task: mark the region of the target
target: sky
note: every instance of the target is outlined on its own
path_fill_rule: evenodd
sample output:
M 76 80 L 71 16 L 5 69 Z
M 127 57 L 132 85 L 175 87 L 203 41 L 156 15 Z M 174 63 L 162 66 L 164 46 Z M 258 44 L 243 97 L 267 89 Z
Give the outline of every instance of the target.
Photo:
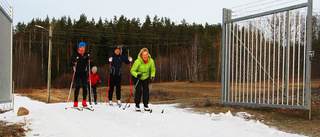
M 238 112 L 235 116 L 230 112 L 217 114 L 211 113 L 202 114 L 193 112 L 188 109 L 179 109 L 176 104 L 166 104 L 158 105 L 148 104 L 153 111 L 150 113 L 143 110 L 140 112 L 135 112 L 133 105 L 125 110 L 116 106 L 106 106 L 106 103 L 93 105 L 94 111 L 90 111 L 86 109 L 79 111 L 75 109 L 71 109 L 73 102 L 65 103 L 47 103 L 39 102 L 23 96 L 15 95 L 14 99 L 15 103 L 14 111 L 10 111 L 0 115 L 0 120 L 3 121 L 17 123 L 26 123 L 25 129 L 30 129 L 25 136 L 54 137 L 68 137 L 72 136 L 79 137 L 101 137 L 105 136 L 128 137 L 214 137 L 303 137 L 305 136 L 280 131 L 273 127 L 270 127 L 256 120 L 250 120 L 243 118 L 253 116 L 245 112 Z M 21 116 L 17 117 L 17 112 L 20 107 L 25 107 L 30 111 L 29 115 Z M 1 103 L 0 107 L 3 108 Z
M 306 2 L 308 0 L 218 0 L 196 0 L 198 1 L 190 0 L 113 0 L 115 1 L 102 0 L 32 0 L 32 2 L 23 0 L 0 0 L 1 1 L 6 1 L 9 5 L 13 7 L 13 23 L 14 25 L 20 22 L 29 22 L 33 19 L 39 18 L 43 20 L 48 15 L 51 20 L 54 16 L 57 19 L 63 16 L 70 16 L 72 20 L 78 20 L 81 14 L 84 13 L 90 21 L 93 17 L 97 22 L 100 18 L 109 20 L 114 18 L 114 16 L 120 17 L 122 14 L 129 19 L 135 18 L 139 18 L 140 22 L 144 22 L 147 15 L 148 15 L 152 18 L 156 15 L 159 17 L 166 17 L 170 18 L 172 22 L 179 24 L 184 19 L 190 24 L 194 23 L 199 24 L 216 24 L 222 22 L 222 9 L 225 8 L 237 10 L 237 9 L 250 10 L 256 7 L 258 8 L 279 5 L 282 3 Z M 314 12 L 320 13 L 320 0 L 313 0 Z

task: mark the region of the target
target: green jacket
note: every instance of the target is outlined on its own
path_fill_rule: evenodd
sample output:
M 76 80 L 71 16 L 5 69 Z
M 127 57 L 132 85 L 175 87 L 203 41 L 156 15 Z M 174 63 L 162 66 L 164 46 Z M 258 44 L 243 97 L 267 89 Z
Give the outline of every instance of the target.
M 135 61 L 130 71 L 133 76 L 136 77 L 137 77 L 138 74 L 142 74 L 141 80 L 145 80 L 145 79 L 149 78 L 150 74 L 151 71 L 151 77 L 155 77 L 155 71 L 156 73 L 155 65 L 153 59 L 152 59 L 150 54 L 149 53 L 148 62 L 146 63 L 144 63 L 141 57 L 141 56 L 138 55 L 138 57 Z

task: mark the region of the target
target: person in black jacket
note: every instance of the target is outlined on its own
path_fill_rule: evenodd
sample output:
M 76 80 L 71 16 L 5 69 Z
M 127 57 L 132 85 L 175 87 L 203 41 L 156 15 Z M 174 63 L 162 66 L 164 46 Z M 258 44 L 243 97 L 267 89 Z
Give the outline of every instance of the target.
M 108 56 L 107 64 L 111 63 L 110 75 L 110 79 L 109 83 L 110 85 L 108 97 L 109 101 L 109 105 L 112 105 L 112 100 L 114 88 L 114 86 L 116 86 L 116 90 L 117 104 L 120 105 L 121 105 L 121 100 L 120 102 L 121 96 L 121 70 L 122 62 L 129 64 L 132 60 L 131 56 L 130 58 L 129 56 L 128 60 L 125 56 L 121 55 L 120 54 L 120 46 L 115 46 L 114 51 L 114 53 Z
M 74 53 L 73 54 L 71 57 L 71 61 L 73 68 L 73 69 L 75 72 L 74 80 L 76 85 L 75 91 L 74 94 L 74 107 L 78 107 L 78 98 L 79 90 L 82 83 L 83 94 L 83 98 L 82 105 L 85 107 L 87 107 L 86 99 L 87 93 L 87 69 L 88 61 L 90 61 L 90 67 L 92 67 L 94 65 L 92 61 L 91 56 L 89 53 L 85 52 L 86 45 L 84 42 L 80 42 L 78 47 L 78 51 Z

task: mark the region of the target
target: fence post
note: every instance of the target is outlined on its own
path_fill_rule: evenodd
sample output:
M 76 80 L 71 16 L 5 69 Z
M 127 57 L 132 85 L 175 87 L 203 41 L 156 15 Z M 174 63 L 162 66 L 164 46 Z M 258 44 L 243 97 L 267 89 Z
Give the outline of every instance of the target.
M 310 55 L 309 53 L 312 49 L 312 16 L 313 0 L 308 0 L 308 8 L 307 19 L 308 17 L 307 23 L 307 44 L 306 55 L 309 55 Z M 307 72 L 306 77 L 306 94 L 307 92 L 306 99 L 308 100 L 307 102 L 307 106 L 309 110 L 309 120 L 311 120 L 311 82 L 311 60 L 310 56 L 308 57 L 310 58 L 306 58 L 306 68 Z
M 226 10 L 227 9 L 223 8 L 223 12 L 222 19 L 223 20 L 222 25 L 222 50 L 221 55 L 222 53 L 221 64 L 221 100 L 223 103 L 224 99 L 224 89 L 225 91 L 224 82 L 225 84 L 224 77 L 225 77 L 224 74 L 224 60 L 225 60 L 224 56 L 225 40 L 225 18 Z
M 289 90 L 289 70 L 290 66 L 289 68 L 290 60 L 290 48 L 291 34 L 290 17 L 290 11 L 287 11 L 287 16 L 286 27 L 287 25 L 286 29 L 287 37 L 286 45 L 283 46 L 286 46 L 285 61 L 286 59 L 285 64 L 285 72 L 286 70 L 285 77 L 285 96 L 287 100 L 287 106 L 289 103 L 289 95 L 288 97 L 289 93 L 288 94 Z

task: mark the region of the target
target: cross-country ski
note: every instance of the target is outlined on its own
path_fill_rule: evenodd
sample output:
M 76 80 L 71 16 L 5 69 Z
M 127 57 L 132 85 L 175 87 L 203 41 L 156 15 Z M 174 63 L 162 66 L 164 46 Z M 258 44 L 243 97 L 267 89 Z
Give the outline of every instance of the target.
M 86 109 L 87 110 L 94 111 L 94 108 L 86 106 L 87 107 L 81 107 L 81 109 Z
M 83 111 L 83 108 L 75 107 L 70 107 L 70 109 L 74 109 L 79 111 Z M 69 108 L 64 108 L 67 110 Z

